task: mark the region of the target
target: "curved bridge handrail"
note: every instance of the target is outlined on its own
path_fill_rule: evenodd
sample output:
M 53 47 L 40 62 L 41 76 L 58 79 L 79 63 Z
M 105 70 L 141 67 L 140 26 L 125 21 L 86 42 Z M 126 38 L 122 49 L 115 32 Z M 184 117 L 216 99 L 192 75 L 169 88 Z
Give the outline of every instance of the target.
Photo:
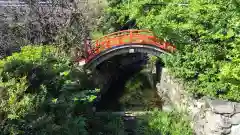
M 93 46 L 96 42 L 101 40 L 104 39 L 112 37 L 114 37 L 122 35 L 129 35 L 131 33 L 138 33 L 145 32 L 150 34 L 148 35 L 153 35 L 155 34 L 151 31 L 146 29 L 147 30 L 140 30 L 134 29 L 130 29 L 128 30 L 124 30 L 112 33 L 109 34 L 104 36 L 97 39 L 90 44 L 93 44 Z M 146 33 L 145 35 L 147 35 Z
M 98 38 L 96 41 L 104 38 L 114 36 L 112 35 L 117 35 L 123 33 L 137 32 L 147 32 L 153 34 L 153 32 L 149 30 L 145 29 L 147 30 L 140 30 L 134 29 L 130 29 L 128 30 L 124 30 L 116 32 L 111 33 L 102 37 Z
M 173 45 L 172 45 L 169 43 L 157 38 L 152 31 L 148 30 L 141 30 L 132 29 L 128 30 L 125 30 L 117 32 L 112 33 L 104 36 L 92 42 L 90 48 L 87 49 L 89 57 L 88 55 L 87 60 L 89 60 L 100 53 L 100 52 L 108 49 L 114 47 L 126 44 L 146 44 L 155 46 L 167 52 L 172 52 L 177 48 Z

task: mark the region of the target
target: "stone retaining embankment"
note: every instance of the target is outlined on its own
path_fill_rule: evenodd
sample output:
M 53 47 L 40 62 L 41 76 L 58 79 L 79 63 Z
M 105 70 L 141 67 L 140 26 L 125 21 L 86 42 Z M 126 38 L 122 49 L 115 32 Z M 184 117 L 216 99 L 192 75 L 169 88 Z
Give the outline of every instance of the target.
M 165 105 L 163 106 L 163 110 L 170 107 L 175 108 L 180 111 L 184 110 L 188 112 L 190 117 L 192 121 L 192 126 L 196 134 L 197 135 L 240 135 L 240 103 L 221 100 L 216 99 L 212 99 L 208 97 L 204 97 L 200 99 L 196 99 L 194 98 L 184 90 L 184 87 L 182 82 L 174 78 L 168 74 L 167 69 L 163 68 L 161 75 L 161 81 L 157 85 L 158 94 L 165 99 Z

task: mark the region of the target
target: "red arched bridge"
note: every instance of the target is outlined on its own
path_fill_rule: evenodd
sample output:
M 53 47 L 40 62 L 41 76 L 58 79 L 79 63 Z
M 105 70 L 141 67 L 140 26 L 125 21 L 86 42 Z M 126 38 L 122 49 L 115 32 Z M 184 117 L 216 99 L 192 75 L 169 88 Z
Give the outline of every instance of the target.
M 177 48 L 169 43 L 157 38 L 151 31 L 147 30 L 135 30 L 129 29 L 131 30 L 125 30 L 113 33 L 110 34 L 102 37 L 89 44 L 85 44 L 86 54 L 86 58 L 81 58 L 77 60 L 81 65 L 85 64 L 86 68 L 88 68 L 92 69 L 104 61 L 114 56 L 119 55 L 126 53 L 138 53 L 136 52 L 152 54 L 156 56 L 160 56 L 161 53 L 166 53 L 168 54 L 174 51 Z

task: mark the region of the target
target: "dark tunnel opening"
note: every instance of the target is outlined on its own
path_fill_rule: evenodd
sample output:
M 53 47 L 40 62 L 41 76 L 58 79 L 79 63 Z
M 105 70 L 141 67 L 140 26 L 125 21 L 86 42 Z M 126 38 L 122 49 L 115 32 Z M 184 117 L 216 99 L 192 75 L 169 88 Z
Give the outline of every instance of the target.
M 149 58 L 147 54 L 140 53 L 136 53 L 134 54 L 129 54 L 116 56 L 110 60 L 110 65 L 107 64 L 108 61 L 102 63 L 98 68 L 100 70 L 105 70 L 105 72 L 110 72 L 111 76 L 111 77 L 102 89 L 107 92 L 102 93 L 101 96 L 100 100 L 96 101 L 95 102 L 96 111 L 122 111 L 123 107 L 119 100 L 124 94 L 124 92 L 125 86 L 129 79 L 140 72 L 148 62 Z M 130 60 L 124 64 L 121 62 L 125 60 Z M 159 62 L 155 64 L 161 64 L 163 63 Z M 136 58 L 132 59 L 130 59 L 134 57 Z M 137 57 L 139 58 L 141 59 L 137 59 Z M 153 91 L 156 92 L 156 90 Z
M 119 69 L 111 80 L 110 85 L 108 88 L 107 92 L 105 94 L 101 95 L 101 99 L 99 103 L 97 104 L 96 109 L 99 110 L 106 110 L 109 108 L 111 108 L 113 110 L 121 110 L 121 105 L 119 102 L 119 98 L 123 95 L 124 91 L 124 88 L 127 81 L 135 74 L 141 71 L 142 67 L 142 61 L 138 62 L 140 63 L 135 63 L 132 65 L 130 65 L 122 69 Z

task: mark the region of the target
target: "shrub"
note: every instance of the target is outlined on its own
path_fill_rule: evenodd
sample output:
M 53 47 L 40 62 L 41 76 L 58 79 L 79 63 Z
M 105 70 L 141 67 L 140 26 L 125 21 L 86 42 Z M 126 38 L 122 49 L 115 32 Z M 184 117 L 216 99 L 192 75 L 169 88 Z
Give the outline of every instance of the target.
M 124 131 L 124 123 L 121 116 L 117 116 L 112 114 L 105 114 L 107 115 L 98 116 L 94 116 L 90 118 L 89 117 L 89 122 L 90 126 L 89 133 L 91 135 L 122 135 Z
M 190 122 L 184 113 L 170 112 L 164 112 L 155 109 L 152 114 L 151 114 L 148 116 L 140 116 L 144 119 L 139 122 L 138 130 L 137 128 L 137 134 L 142 135 L 192 135 L 193 133 L 193 131 L 191 127 L 190 126 Z
M 20 53 L 16 53 L 0 61 L 0 84 L 1 88 L 0 95 L 0 122 L 1 126 L 0 130 L 0 134 L 22 134 L 26 135 L 31 134 L 61 134 L 82 135 L 87 134 L 85 127 L 85 116 L 84 116 L 88 102 L 91 102 L 95 98 L 96 90 L 88 90 L 91 89 L 95 89 L 84 73 L 76 68 L 64 53 L 58 54 L 58 49 L 51 46 L 25 46 Z

